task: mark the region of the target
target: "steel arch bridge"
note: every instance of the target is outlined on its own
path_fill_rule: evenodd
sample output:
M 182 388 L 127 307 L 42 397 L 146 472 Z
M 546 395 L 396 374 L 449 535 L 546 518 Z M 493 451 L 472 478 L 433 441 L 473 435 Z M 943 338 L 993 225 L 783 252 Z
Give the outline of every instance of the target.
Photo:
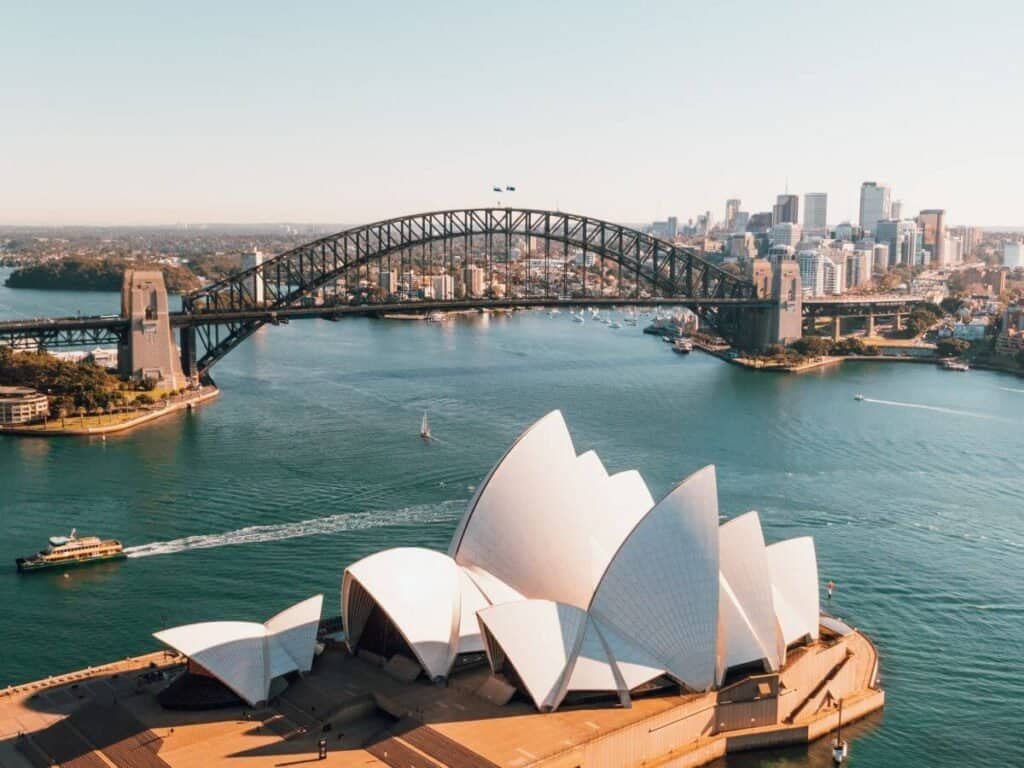
M 344 304 L 358 304 L 364 310 L 404 304 L 426 310 L 453 305 L 454 294 L 426 301 L 406 298 L 393 299 L 394 285 L 381 289 L 382 275 L 406 277 L 415 271 L 461 279 L 463 302 L 472 304 L 536 305 L 554 301 L 593 298 L 629 303 L 655 303 L 661 299 L 691 306 L 707 322 L 721 326 L 722 307 L 758 303 L 753 283 L 711 264 L 692 248 L 673 244 L 621 225 L 572 213 L 516 208 L 452 209 L 409 215 L 359 226 L 309 242 L 184 297 L 183 318 L 171 320 L 182 327 L 182 355 L 186 371 L 202 373 L 265 323 L 278 320 L 267 311 L 294 307 L 323 289 L 333 290 Z M 513 241 L 526 242 L 517 259 L 512 259 Z

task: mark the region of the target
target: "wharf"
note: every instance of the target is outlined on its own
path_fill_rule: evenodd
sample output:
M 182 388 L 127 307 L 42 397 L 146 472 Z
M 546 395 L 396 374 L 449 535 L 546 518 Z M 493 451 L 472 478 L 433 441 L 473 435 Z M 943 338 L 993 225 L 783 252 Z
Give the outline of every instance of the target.
M 848 628 L 839 636 L 822 625 L 823 640 L 792 651 L 782 672 L 751 676 L 715 692 L 669 693 L 635 698 L 630 708 L 601 704 L 565 706 L 553 713 L 539 713 L 519 696 L 502 706 L 487 696 L 490 674 L 486 664 L 461 670 L 442 688 L 422 679 L 412 682 L 392 677 L 379 658 L 350 655 L 341 645 L 328 639 L 311 672 L 291 684 L 281 695 L 260 709 L 239 706 L 208 711 L 174 711 L 162 709 L 155 694 L 183 670 L 183 659 L 171 653 L 153 653 L 105 666 L 0 691 L 0 767 L 13 768 L 59 764 L 79 768 L 182 768 L 227 764 L 265 768 L 317 761 L 317 741 L 326 738 L 329 752 L 322 765 L 343 768 L 372 766 L 398 768 L 565 768 L 598 765 L 692 768 L 734 752 L 810 742 L 834 730 L 841 698 L 845 725 L 883 707 L 885 694 L 877 688 L 878 658 L 872 643 L 858 631 Z

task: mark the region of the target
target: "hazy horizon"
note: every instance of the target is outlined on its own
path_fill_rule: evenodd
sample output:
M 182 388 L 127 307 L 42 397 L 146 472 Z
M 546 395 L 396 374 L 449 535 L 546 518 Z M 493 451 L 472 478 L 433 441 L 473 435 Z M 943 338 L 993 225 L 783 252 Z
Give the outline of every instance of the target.
M 890 184 L 907 217 L 925 208 L 944 207 L 950 224 L 1024 220 L 1016 181 L 1024 175 L 1024 151 L 1017 135 L 1024 109 L 1012 96 L 1024 79 L 1017 35 L 1024 13 L 1018 4 L 985 0 L 974 4 L 861 2 L 854 15 L 839 7 L 737 0 L 692 8 L 658 2 L 626 8 L 595 3 L 521 3 L 512 9 L 459 1 L 426 7 L 410 3 L 309 3 L 294 9 L 274 4 L 223 2 L 214 7 L 192 1 L 143 10 L 122 1 L 7 9 L 0 89 L 7 115 L 0 125 L 0 224 L 11 226 L 173 226 L 180 223 L 367 222 L 430 210 L 495 205 L 492 185 L 518 187 L 503 199 L 508 205 L 566 210 L 614 221 L 638 223 L 673 215 L 684 221 L 706 210 L 721 220 L 726 198 L 739 197 L 748 212 L 769 211 L 778 193 L 828 192 L 830 224 L 856 220 L 860 182 L 871 179 Z M 980 225 L 1008 231 L 1023 225 Z

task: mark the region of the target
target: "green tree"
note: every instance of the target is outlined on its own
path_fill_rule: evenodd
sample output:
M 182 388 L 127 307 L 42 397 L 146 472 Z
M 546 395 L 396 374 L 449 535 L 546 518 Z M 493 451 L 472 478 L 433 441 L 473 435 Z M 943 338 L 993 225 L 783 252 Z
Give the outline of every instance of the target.
M 947 338 L 939 341 L 936 346 L 938 354 L 945 357 L 954 357 L 959 356 L 971 346 L 969 342 L 961 339 Z

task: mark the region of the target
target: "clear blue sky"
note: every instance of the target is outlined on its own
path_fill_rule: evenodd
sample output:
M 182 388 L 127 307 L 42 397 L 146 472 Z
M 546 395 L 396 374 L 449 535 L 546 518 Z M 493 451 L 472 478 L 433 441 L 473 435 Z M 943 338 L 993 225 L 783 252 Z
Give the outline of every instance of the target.
M 632 223 L 675 214 L 684 219 L 708 208 L 721 218 L 726 197 L 739 196 L 748 211 L 766 210 L 778 192 L 828 191 L 831 223 L 855 216 L 859 183 L 868 178 L 891 183 L 906 212 L 944 206 L 952 223 L 1024 224 L 1024 43 L 1024 3 L 1016 2 L 812 2 L 717 0 L 713 2 L 297 2 L 40 2 L 9 0 L 0 19 L 0 223 L 172 223 L 180 221 L 307 221 L 353 223 L 421 210 L 493 203 L 491 184 L 515 184 L 520 206 L 555 207 Z

